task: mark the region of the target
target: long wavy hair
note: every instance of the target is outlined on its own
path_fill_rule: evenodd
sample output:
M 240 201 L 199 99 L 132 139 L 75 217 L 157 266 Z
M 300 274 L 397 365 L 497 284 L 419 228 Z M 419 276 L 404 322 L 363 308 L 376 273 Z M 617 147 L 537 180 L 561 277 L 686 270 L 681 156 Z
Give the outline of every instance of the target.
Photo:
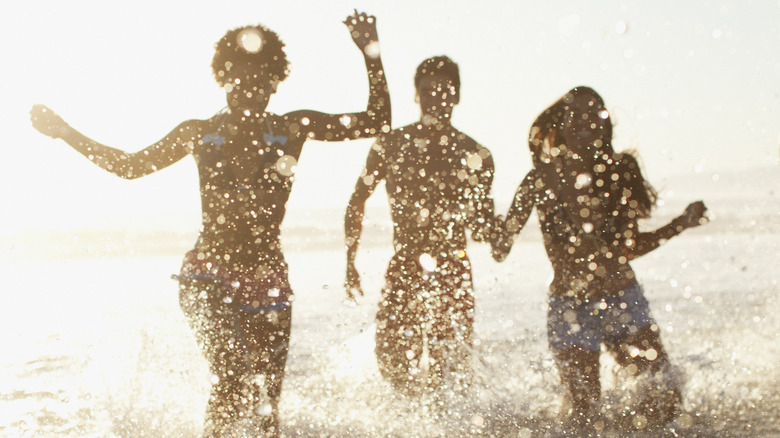
M 617 153 L 612 146 L 612 121 L 601 97 L 591 87 L 579 86 L 572 89 L 541 113 L 534 122 L 531 129 L 528 143 L 534 166 L 541 171 L 541 176 L 546 185 L 563 194 L 571 192 L 570 188 L 578 183 L 576 174 L 568 172 L 563 164 L 566 160 L 586 158 L 593 164 L 592 177 L 588 190 L 589 196 L 598 196 L 609 201 L 604 206 L 606 215 L 626 219 L 649 217 L 657 199 L 657 193 L 643 176 L 635 152 Z M 591 134 L 586 141 L 576 141 L 579 137 L 574 124 L 567 122 L 584 114 L 574 114 L 574 103 L 588 103 L 589 113 L 598 118 L 590 121 Z M 564 196 L 561 202 L 567 202 Z

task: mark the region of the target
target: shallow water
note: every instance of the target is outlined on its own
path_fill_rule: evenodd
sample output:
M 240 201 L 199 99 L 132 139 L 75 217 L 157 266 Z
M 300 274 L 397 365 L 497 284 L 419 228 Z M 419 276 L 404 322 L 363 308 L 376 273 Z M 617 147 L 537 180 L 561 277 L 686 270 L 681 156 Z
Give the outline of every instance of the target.
M 0 436 L 125 437 L 198 437 L 208 390 L 208 373 L 178 307 L 176 283 L 170 279 L 193 238 L 189 235 L 69 234 L 63 237 L 16 237 L 0 270 L 5 282 L 1 319 Z M 358 259 L 367 295 L 356 308 L 344 306 L 340 210 L 317 215 L 317 221 L 291 211 L 285 229 L 285 246 L 296 296 L 291 349 L 281 408 L 285 436 L 566 436 L 557 421 L 562 407 L 562 393 L 545 339 L 545 284 L 550 270 L 534 224 L 530 224 L 507 261 L 496 265 L 482 245 L 470 244 L 477 294 L 475 365 L 477 385 L 467 399 L 445 394 L 413 401 L 395 395 L 379 377 L 373 355 L 373 317 L 386 263 L 391 255 L 385 217 L 374 217 Z M 676 239 L 632 264 L 643 284 L 669 354 L 687 378 L 683 414 L 675 423 L 650 430 L 621 421 L 621 412 L 633 385 L 606 356 L 602 364 L 606 425 L 600 436 L 780 436 L 780 343 L 777 255 L 780 246 L 778 177 L 743 196 L 727 191 L 704 193 L 715 220 Z M 680 191 L 658 210 L 660 223 L 691 199 Z

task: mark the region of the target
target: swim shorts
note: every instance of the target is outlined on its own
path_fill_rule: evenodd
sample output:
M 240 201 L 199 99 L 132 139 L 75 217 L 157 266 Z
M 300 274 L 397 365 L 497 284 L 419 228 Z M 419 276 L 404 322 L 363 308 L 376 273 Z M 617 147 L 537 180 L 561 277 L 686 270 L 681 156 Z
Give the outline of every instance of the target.
M 617 344 L 642 328 L 656 323 L 650 314 L 648 303 L 639 284 L 635 284 L 616 294 L 610 295 L 598 300 L 585 300 L 575 297 L 562 296 L 551 294 L 549 298 L 547 326 L 550 349 L 557 350 L 579 347 L 589 351 L 599 351 L 601 343 Z

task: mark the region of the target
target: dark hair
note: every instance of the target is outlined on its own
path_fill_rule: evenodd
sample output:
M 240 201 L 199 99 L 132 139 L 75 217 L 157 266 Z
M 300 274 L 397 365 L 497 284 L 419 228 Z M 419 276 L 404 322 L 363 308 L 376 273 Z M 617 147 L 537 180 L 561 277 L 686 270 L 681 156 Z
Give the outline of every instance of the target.
M 246 26 L 228 31 L 215 46 L 216 51 L 212 61 L 212 68 L 216 81 L 223 87 L 231 77 L 229 73 L 232 66 L 243 64 L 256 68 L 258 77 L 265 76 L 271 81 L 282 81 L 289 75 L 289 63 L 283 49 L 284 44 L 276 33 L 262 25 Z M 249 34 L 260 37 L 259 41 L 256 41 L 257 47 L 247 47 L 245 40 Z
M 612 125 L 611 118 L 602 98 L 595 90 L 587 86 L 578 86 L 573 88 L 562 97 L 564 107 L 564 111 L 569 111 L 572 104 L 576 101 L 580 101 L 587 100 L 595 110 L 599 113 L 599 117 L 603 119 L 604 123 L 598 123 L 596 135 L 601 138 L 605 146 L 610 147 L 610 153 L 611 151 Z
M 424 76 L 442 75 L 451 79 L 456 90 L 460 91 L 460 83 L 459 68 L 457 64 L 447 56 L 442 55 L 429 58 L 423 61 L 418 67 L 414 79 L 415 87 L 417 90 Z
M 617 174 L 618 181 L 623 181 L 618 185 L 620 189 L 619 196 L 615 196 L 613 199 L 626 206 L 639 218 L 648 218 L 657 201 L 657 192 L 642 174 L 637 151 L 627 151 L 615 157 L 614 173 Z M 615 205 L 615 209 L 620 208 Z
M 599 173 L 604 183 L 599 186 L 592 186 L 594 191 L 610 191 L 610 205 L 606 206 L 609 211 L 623 211 L 629 213 L 628 217 L 648 218 L 657 200 L 657 192 L 643 177 L 636 152 L 616 153 L 612 146 L 612 123 L 608 113 L 600 113 L 606 110 L 603 100 L 591 87 L 579 86 L 572 89 L 540 114 L 533 123 L 528 142 L 534 164 L 536 168 L 544 168 L 549 164 L 542 160 L 542 155 L 546 148 L 562 147 L 565 142 L 564 138 L 567 128 L 565 122 L 566 116 L 575 101 L 587 99 L 602 118 L 603 123 L 597 124 L 597 131 L 593 141 L 586 145 L 578 144 L 566 145 L 567 149 L 582 155 L 589 154 L 594 158 L 594 173 Z M 545 180 L 553 186 L 561 183 L 560 179 L 564 175 L 545 175 Z

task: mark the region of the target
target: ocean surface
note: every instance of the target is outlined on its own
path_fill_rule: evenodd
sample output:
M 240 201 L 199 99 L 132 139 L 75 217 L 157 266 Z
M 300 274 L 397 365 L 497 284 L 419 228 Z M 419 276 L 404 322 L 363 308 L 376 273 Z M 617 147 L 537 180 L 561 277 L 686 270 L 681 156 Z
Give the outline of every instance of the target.
M 196 230 L 168 231 L 97 230 L 29 233 L 3 237 L 0 270 L 3 304 L 0 308 L 0 437 L 196 437 L 200 434 L 209 386 L 209 373 L 178 307 L 176 282 L 169 277 L 178 271 L 182 256 L 194 242 Z M 468 398 L 444 397 L 444 407 L 425 399 L 409 400 L 398 396 L 380 379 L 373 356 L 373 318 L 390 253 L 391 230 L 386 210 L 369 211 L 358 261 L 366 294 L 355 308 L 343 303 L 344 262 L 342 208 L 314 211 L 289 211 L 283 230 L 283 242 L 295 293 L 292 342 L 281 406 L 283 435 L 308 437 L 563 436 L 557 421 L 563 408 L 563 393 L 547 345 L 545 323 L 546 285 L 551 273 L 535 220 L 530 221 L 505 263 L 493 262 L 485 245 L 469 243 L 477 297 L 474 389 Z M 780 311 L 778 257 L 780 250 L 780 168 L 769 167 L 747 172 L 687 176 L 668 180 L 662 192 L 664 201 L 647 227 L 662 225 L 695 199 L 704 199 L 710 209 L 711 223 L 688 231 L 632 264 L 645 290 L 672 361 L 686 376 L 683 413 L 673 424 L 655 428 L 610 421 L 601 436 L 780 437 Z M 603 396 L 607 418 L 618 418 L 635 386 L 606 355 L 602 355 Z

